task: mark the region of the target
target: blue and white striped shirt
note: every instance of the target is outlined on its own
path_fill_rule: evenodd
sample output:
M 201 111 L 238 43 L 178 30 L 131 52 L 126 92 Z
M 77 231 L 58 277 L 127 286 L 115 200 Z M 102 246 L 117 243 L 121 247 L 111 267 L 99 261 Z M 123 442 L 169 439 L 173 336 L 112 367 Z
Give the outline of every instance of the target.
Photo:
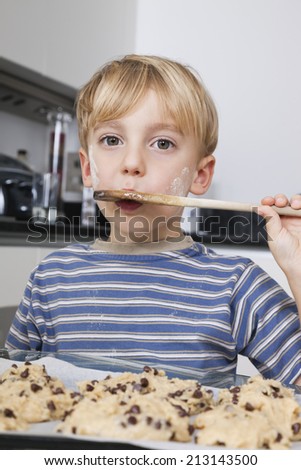
M 247 258 L 222 256 L 191 240 L 184 248 L 169 245 L 169 249 L 139 253 L 103 252 L 108 242 L 101 242 L 97 245 L 74 244 L 53 253 L 46 257 L 32 273 L 8 336 L 6 346 L 10 349 L 30 349 L 48 352 L 95 352 L 103 356 L 115 355 L 119 357 L 179 366 L 203 372 L 235 372 L 238 353 L 247 356 L 265 377 L 272 377 L 288 383 L 297 379 L 301 370 L 301 337 L 300 322 L 295 302 L 263 270 Z

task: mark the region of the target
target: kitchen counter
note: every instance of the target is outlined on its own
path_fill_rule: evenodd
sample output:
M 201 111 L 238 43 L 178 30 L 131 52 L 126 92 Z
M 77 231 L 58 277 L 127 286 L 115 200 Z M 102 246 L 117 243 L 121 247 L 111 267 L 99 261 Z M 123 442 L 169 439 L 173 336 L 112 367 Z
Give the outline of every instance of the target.
M 63 218 L 59 220 L 54 224 L 17 220 L 12 217 L 6 217 L 0 216 L 0 246 L 23 246 L 46 247 L 56 249 L 67 245 L 71 243 L 80 243 L 91 242 L 96 238 L 103 237 L 105 233 L 105 229 L 102 221 L 97 220 L 95 225 L 91 226 L 76 225 L 71 225 L 68 220 Z
M 44 223 L 22 220 L 17 220 L 11 217 L 0 216 L 0 246 L 28 246 L 58 248 L 65 246 L 71 243 L 81 243 L 90 242 L 99 237 L 105 237 L 105 233 L 104 219 L 97 216 L 95 225 L 84 226 L 79 224 L 71 224 L 68 218 L 62 218 L 57 220 L 55 224 Z M 224 246 L 243 247 L 256 247 L 267 248 L 267 243 L 263 232 L 251 234 L 247 233 L 229 234 L 225 227 L 221 227 L 216 231 L 210 232 L 200 230 L 190 234 L 194 240 L 206 244 L 218 247 Z

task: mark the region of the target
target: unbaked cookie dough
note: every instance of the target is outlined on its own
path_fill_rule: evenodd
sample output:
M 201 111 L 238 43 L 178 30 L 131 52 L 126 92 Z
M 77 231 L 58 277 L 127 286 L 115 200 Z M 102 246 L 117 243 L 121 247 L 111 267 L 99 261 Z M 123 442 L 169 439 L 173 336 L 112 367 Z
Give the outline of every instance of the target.
M 300 418 L 301 408 L 295 399 L 293 390 L 285 387 L 277 380 L 265 379 L 261 376 L 256 376 L 249 379 L 245 385 L 222 389 L 219 393 L 216 406 L 207 413 L 199 414 L 194 425 L 201 430 L 197 433 L 196 442 L 208 445 L 222 445 L 237 448 L 258 448 L 281 449 L 289 448 L 292 440 L 301 440 L 301 429 Z
M 60 425 L 55 425 L 57 432 L 72 435 L 85 435 L 126 440 L 140 440 L 194 442 L 198 445 L 222 446 L 231 448 L 278 449 L 289 449 L 293 441 L 301 440 L 301 408 L 296 400 L 293 390 L 286 387 L 276 380 L 265 379 L 261 376 L 252 377 L 243 385 L 220 390 L 215 393 L 195 380 L 175 378 L 169 378 L 164 371 L 146 365 L 141 373 L 124 372 L 101 380 L 89 380 L 78 382 L 78 390 L 67 389 L 62 381 L 49 375 L 44 365 L 26 362 L 20 366 L 14 364 L 0 376 L 0 431 L 27 431 L 29 424 L 45 421 L 60 420 Z
M 214 402 L 212 390 L 206 388 L 195 380 L 174 378 L 169 378 L 164 371 L 147 366 L 145 366 L 142 373 L 133 373 L 127 372 L 113 377 L 109 376 L 103 380 L 99 381 L 85 381 L 78 384 L 80 392 L 85 396 L 98 400 L 111 395 L 117 395 L 120 397 L 130 397 L 134 395 L 147 395 L 151 398 L 155 396 L 167 401 L 178 410 L 178 415 L 194 415 L 213 405 Z
M 28 423 L 19 415 L 16 416 L 14 412 L 11 408 L 12 407 L 1 406 L 0 404 L 0 431 L 9 431 L 26 430 L 28 426 Z
M 67 390 L 62 381 L 48 375 L 44 366 L 27 362 L 20 366 L 14 364 L 0 377 L 0 430 L 22 430 L 27 428 L 29 423 L 33 423 L 59 419 L 63 418 L 66 412 L 73 404 L 79 400 L 80 395 L 71 390 Z
M 195 422 L 195 426 L 200 430 L 197 433 L 195 442 L 198 444 L 214 446 L 223 446 L 231 448 L 245 448 L 260 449 L 264 448 L 275 449 L 285 449 L 290 447 L 290 442 L 287 436 L 280 435 L 277 429 L 273 428 L 266 416 L 258 412 L 249 412 L 235 405 L 220 405 L 210 411 L 198 415 Z
M 90 435 L 107 438 L 107 437 L 126 440 L 137 439 L 166 441 L 171 440 L 185 442 L 190 441 L 194 428 L 190 423 L 188 415 L 180 415 L 177 409 L 166 400 L 154 394 L 149 395 L 137 393 L 130 397 L 121 397 L 117 394 L 113 395 L 108 395 L 99 400 L 97 400 L 86 397 L 70 410 L 63 423 L 58 426 L 57 431 L 59 432 L 83 435 Z

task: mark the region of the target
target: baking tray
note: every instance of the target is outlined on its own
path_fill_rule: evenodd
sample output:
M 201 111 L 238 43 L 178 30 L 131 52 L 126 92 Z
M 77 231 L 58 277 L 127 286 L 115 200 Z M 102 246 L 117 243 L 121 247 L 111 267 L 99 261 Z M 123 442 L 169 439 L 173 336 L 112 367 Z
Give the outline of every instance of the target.
M 102 357 L 97 354 L 82 353 L 42 353 L 30 351 L 15 351 L 0 350 L 0 375 L 13 363 L 28 361 L 44 364 L 49 374 L 62 380 L 68 388 L 76 389 L 76 383 L 82 380 L 101 379 L 110 374 L 118 374 L 126 371 L 140 373 L 147 362 L 135 360 L 127 361 L 118 357 Z M 124 440 L 106 439 L 90 436 L 66 436 L 54 432 L 58 422 L 34 423 L 28 430 L 15 432 L 11 431 L 5 432 L 0 432 L 0 449 L 79 449 L 126 450 L 175 449 L 189 450 L 214 449 L 221 450 L 221 447 L 200 446 L 193 443 L 188 443 L 136 440 L 132 441 Z M 246 382 L 248 377 L 234 374 L 224 374 L 220 373 L 208 374 L 203 374 L 183 368 L 165 365 L 158 362 L 147 361 L 148 365 L 164 370 L 169 377 L 178 377 L 184 379 L 195 379 L 216 393 L 219 388 L 226 388 L 236 385 L 241 385 Z M 301 442 L 293 443 L 292 449 L 301 449 Z M 299 389 L 295 386 L 295 391 L 300 393 Z

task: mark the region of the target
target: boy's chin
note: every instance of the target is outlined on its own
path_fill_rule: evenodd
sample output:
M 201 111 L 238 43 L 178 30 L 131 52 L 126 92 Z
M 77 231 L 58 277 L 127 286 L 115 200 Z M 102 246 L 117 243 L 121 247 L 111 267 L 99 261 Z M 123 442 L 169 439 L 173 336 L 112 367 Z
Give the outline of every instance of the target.
M 166 225 L 160 227 L 160 225 L 156 224 L 154 226 L 150 225 L 148 226 L 141 224 L 140 226 L 136 220 L 137 224 L 132 227 L 130 223 L 129 226 L 116 228 L 111 226 L 111 240 L 120 243 L 126 243 L 137 244 L 170 240 L 171 239 L 179 239 L 183 237 L 183 232 L 181 228 L 178 224 L 173 226 L 171 225 L 168 230 Z

